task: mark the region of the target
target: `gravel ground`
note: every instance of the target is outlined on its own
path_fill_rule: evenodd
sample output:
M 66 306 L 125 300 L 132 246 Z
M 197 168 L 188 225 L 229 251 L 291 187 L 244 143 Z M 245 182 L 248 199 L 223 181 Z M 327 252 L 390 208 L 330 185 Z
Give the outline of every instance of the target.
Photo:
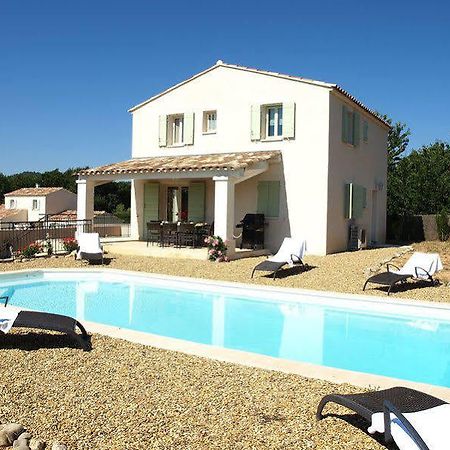
M 24 424 L 34 435 L 49 441 L 58 440 L 67 444 L 69 449 L 103 450 L 142 449 L 324 449 L 372 450 L 385 448 L 366 433 L 344 421 L 333 417 L 317 422 L 314 416 L 318 402 L 323 395 L 333 392 L 355 392 L 356 388 L 281 373 L 249 368 L 167 351 L 100 336 L 93 336 L 93 350 L 87 353 L 75 348 L 57 347 L 71 344 L 60 336 L 13 333 L 2 338 L 0 390 L 1 394 L 0 417 Z M 343 409 L 329 407 L 329 411 L 346 413 Z
M 71 342 L 52 334 L 13 332 L 1 338 L 0 419 L 21 422 L 35 435 L 48 441 L 59 440 L 68 444 L 69 449 L 106 449 L 111 450 L 134 449 L 330 449 L 380 449 L 384 447 L 358 428 L 364 425 L 349 415 L 346 421 L 332 417 L 320 422 L 315 421 L 315 408 L 323 395 L 333 392 L 355 392 L 361 389 L 302 377 L 240 366 L 157 349 L 97 335 L 93 335 L 93 351 L 86 353 L 70 347 Z M 397 247 L 317 257 L 305 257 L 310 269 L 301 273 L 296 269 L 285 270 L 283 278 L 274 281 L 264 276 L 249 280 L 251 269 L 262 257 L 219 264 L 199 261 L 117 256 L 111 253 L 108 267 L 114 268 L 291 287 L 359 293 L 366 276 L 364 271 L 399 253 Z M 441 276 L 446 285 L 418 288 L 413 283 L 395 293 L 393 297 L 443 301 L 450 301 L 449 273 L 444 271 Z M 20 263 L 0 264 L 0 271 L 52 267 L 85 267 L 71 258 L 49 258 Z M 415 249 L 440 252 L 445 266 L 450 265 L 450 246 L 439 243 L 417 245 Z M 401 264 L 409 255 L 404 255 L 394 261 Z M 345 413 L 343 409 L 334 406 L 332 412 Z M 385 295 L 377 289 L 367 292 Z

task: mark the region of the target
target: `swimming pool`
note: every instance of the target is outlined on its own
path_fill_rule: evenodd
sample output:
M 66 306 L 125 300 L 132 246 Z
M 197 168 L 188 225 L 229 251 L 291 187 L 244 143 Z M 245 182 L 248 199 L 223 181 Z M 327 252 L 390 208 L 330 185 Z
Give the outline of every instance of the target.
M 149 333 L 198 343 L 331 367 L 450 387 L 450 309 L 439 305 L 403 304 L 344 295 L 235 286 L 231 283 L 214 284 L 209 282 L 163 277 L 148 277 L 121 272 L 105 271 L 38 271 L 25 274 L 4 274 L 0 276 L 0 296 L 10 296 L 10 305 L 73 316 L 80 320 Z

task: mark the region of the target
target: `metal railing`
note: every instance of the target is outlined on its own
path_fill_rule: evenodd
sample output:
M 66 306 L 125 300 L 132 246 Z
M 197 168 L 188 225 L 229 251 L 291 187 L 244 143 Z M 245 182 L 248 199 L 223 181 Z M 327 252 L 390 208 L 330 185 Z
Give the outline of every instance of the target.
M 21 252 L 32 244 L 37 244 L 41 247 L 43 252 L 48 251 L 50 247 L 52 253 L 59 253 L 65 251 L 64 240 L 70 238 L 75 238 L 76 231 L 83 232 L 92 232 L 92 220 L 60 220 L 44 221 L 40 220 L 32 222 L 4 222 L 0 223 L 0 247 L 9 243 L 13 248 L 13 252 L 17 254 Z

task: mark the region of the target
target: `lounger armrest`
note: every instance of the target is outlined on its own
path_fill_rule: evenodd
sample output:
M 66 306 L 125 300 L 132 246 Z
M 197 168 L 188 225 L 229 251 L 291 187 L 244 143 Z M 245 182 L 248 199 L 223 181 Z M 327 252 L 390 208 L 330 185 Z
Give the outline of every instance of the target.
M 424 272 L 427 275 L 428 279 L 432 280 L 432 275 L 425 269 L 421 267 L 417 266 L 415 268 L 415 272 L 416 278 L 422 278 L 419 275 L 419 270 Z
M 300 262 L 302 261 L 300 257 L 298 255 L 292 254 L 290 256 L 293 263 L 295 263 L 294 258 L 298 261 L 296 262 Z
M 385 266 L 387 267 L 387 271 L 390 272 L 391 272 L 390 267 L 394 267 L 397 271 L 400 271 L 400 268 L 394 264 L 389 263 Z
M 408 434 L 417 446 L 419 450 L 429 450 L 429 447 L 425 443 L 416 430 L 400 411 L 397 407 L 395 407 L 390 401 L 386 400 L 383 402 L 384 412 L 384 419 L 385 439 L 386 443 L 391 443 L 393 439 L 391 431 L 391 413 L 393 413 L 396 417 L 402 424 L 403 428 L 407 431 Z
M 0 300 L 5 300 L 4 305 L 6 307 L 8 303 L 9 299 L 9 296 L 0 296 Z

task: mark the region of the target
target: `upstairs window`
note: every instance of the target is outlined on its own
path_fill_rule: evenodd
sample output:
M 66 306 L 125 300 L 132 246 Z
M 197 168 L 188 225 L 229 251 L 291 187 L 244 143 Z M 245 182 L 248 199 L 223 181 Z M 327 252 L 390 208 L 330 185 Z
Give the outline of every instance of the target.
M 184 142 L 184 115 L 174 115 L 168 116 L 168 135 L 169 145 L 182 145 Z
M 281 104 L 271 104 L 263 105 L 255 104 L 251 106 L 250 137 L 252 141 L 268 140 L 295 139 L 295 123 L 296 111 L 294 102 L 285 102 Z
M 274 105 L 265 107 L 265 134 L 266 138 L 277 137 L 283 137 L 283 109 L 282 105 Z
M 355 146 L 359 146 L 360 126 L 360 118 L 359 113 L 351 109 L 344 105 L 342 108 L 342 142 Z
M 32 204 L 32 210 L 34 211 L 39 210 L 39 201 L 37 199 L 33 199 Z
M 203 114 L 203 133 L 208 134 L 216 133 L 217 127 L 217 111 L 205 111 Z
M 160 115 L 159 118 L 159 147 L 193 145 L 194 141 L 194 112 L 187 112 L 182 114 Z
M 16 207 L 16 201 L 14 199 L 10 199 L 9 204 L 9 208 L 11 209 L 15 209 Z

